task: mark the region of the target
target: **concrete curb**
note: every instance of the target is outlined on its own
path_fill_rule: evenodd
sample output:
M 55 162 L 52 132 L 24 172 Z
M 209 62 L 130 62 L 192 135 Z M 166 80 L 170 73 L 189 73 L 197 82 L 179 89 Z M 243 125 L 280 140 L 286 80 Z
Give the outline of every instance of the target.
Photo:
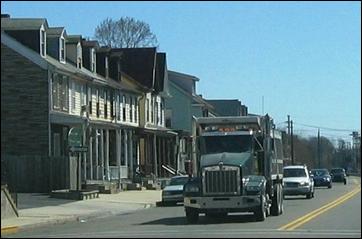
M 39 222 L 31 224 L 24 225 L 18 226 L 10 226 L 2 227 L 1 230 L 1 235 L 7 235 L 16 233 L 22 231 L 24 231 L 40 227 L 66 223 L 66 222 L 77 221 L 82 222 L 83 220 L 86 221 L 90 219 L 93 219 L 106 217 L 114 215 L 120 215 L 127 214 L 131 212 L 135 212 L 135 211 L 149 208 L 153 207 L 157 207 L 155 203 L 145 203 L 147 204 L 143 204 L 143 208 L 141 207 L 136 209 L 126 210 L 119 213 L 112 211 L 98 212 L 94 212 L 89 214 L 81 215 L 65 216 L 64 218 L 52 219 L 48 219 L 47 221 L 43 222 Z
M 2 227 L 1 230 L 1 236 L 6 235 L 13 234 L 17 232 L 18 232 L 19 227 L 17 226 L 5 226 L 7 227 Z

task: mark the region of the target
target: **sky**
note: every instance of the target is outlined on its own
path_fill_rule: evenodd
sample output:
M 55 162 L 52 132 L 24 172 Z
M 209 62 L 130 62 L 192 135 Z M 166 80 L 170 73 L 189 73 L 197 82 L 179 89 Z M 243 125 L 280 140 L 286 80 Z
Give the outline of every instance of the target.
M 351 131 L 361 131 L 361 2 L 216 2 L 159 2 L 77 1 L 71 2 L 1 1 L 1 14 L 7 13 L 16 18 L 46 18 L 51 27 L 64 26 L 68 34 L 78 34 L 93 39 L 96 26 L 107 17 L 115 19 L 127 16 L 149 23 L 152 32 L 156 34 L 159 44 L 159 51 L 166 52 L 168 69 L 196 76 L 200 79 L 196 87 L 197 93 L 208 99 L 238 99 L 248 107 L 249 113 L 270 114 L 279 128 L 286 128 L 287 114 L 293 122 L 294 133 L 303 136 L 316 136 L 319 127 L 322 136 L 335 140 L 339 138 L 350 140 Z

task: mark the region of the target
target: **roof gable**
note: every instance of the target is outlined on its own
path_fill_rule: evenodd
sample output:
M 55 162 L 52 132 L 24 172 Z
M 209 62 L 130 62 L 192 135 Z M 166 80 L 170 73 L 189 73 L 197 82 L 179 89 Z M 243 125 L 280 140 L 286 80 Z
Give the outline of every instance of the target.
M 121 64 L 121 70 L 143 85 L 151 91 L 154 87 L 155 74 L 156 62 L 156 48 L 115 48 L 111 50 L 111 57 L 119 57 Z
M 43 24 L 46 30 L 50 27 L 49 26 L 46 19 L 44 18 L 15 18 L 17 19 L 9 18 L 2 18 L 1 21 L 1 30 L 35 30 L 40 29 Z

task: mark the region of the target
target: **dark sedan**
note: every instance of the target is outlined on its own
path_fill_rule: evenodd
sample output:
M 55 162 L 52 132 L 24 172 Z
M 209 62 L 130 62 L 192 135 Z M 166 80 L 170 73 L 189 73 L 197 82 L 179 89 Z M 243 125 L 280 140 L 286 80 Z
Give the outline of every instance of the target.
M 333 182 L 344 182 L 342 183 L 346 184 L 346 176 L 345 169 L 341 168 L 332 168 L 330 172 L 332 179 Z
M 329 188 L 333 187 L 332 186 L 332 179 L 327 169 L 312 169 L 311 172 L 312 176 L 313 174 L 314 186 L 318 187 L 321 186 L 326 186 Z

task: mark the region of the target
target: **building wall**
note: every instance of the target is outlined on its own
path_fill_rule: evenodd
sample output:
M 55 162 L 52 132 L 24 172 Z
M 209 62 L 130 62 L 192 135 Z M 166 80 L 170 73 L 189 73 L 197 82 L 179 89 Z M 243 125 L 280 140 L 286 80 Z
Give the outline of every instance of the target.
M 170 98 L 165 100 L 166 107 L 166 111 L 170 114 L 171 124 L 171 128 L 177 130 L 182 130 L 187 131 L 191 133 L 192 127 L 192 112 L 191 108 L 192 98 L 188 95 L 182 92 L 182 90 L 173 84 L 175 83 L 170 82 L 169 86 L 170 94 L 173 96 Z
M 49 112 L 48 85 L 48 74 L 47 70 L 41 68 L 19 54 L 2 44 L 1 47 L 1 148 L 2 154 L 25 155 L 40 155 L 44 156 L 48 155 L 48 116 Z

